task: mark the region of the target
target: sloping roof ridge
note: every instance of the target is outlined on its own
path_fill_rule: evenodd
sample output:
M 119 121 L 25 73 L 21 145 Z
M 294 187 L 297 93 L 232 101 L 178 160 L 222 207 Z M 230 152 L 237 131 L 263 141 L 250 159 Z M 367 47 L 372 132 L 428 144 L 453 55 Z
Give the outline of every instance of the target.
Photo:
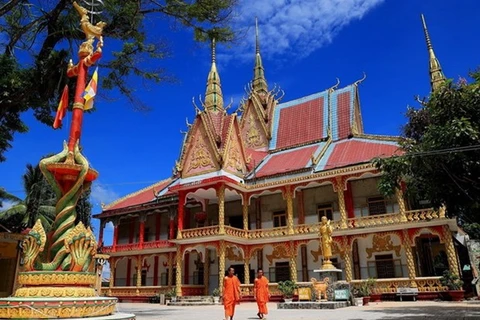
M 323 91 L 312 94 L 302 97 L 279 104 L 276 107 L 276 109 L 280 109 L 289 107 L 293 106 L 312 100 L 316 99 L 325 95 L 328 94 L 328 90 L 323 90 Z
M 323 142 L 327 142 L 326 141 L 325 139 L 319 139 L 321 140 L 316 140 L 307 142 L 305 143 L 299 144 L 285 148 L 281 148 L 270 150 L 268 151 L 268 155 L 275 155 L 285 153 L 306 148 L 311 147 L 315 145 L 319 145 Z
M 114 201 L 106 206 L 105 206 L 103 211 L 107 210 L 117 204 L 121 202 L 137 195 L 151 188 L 161 185 L 165 183 L 169 180 L 173 180 L 173 178 L 171 177 L 165 179 L 148 186 L 144 187 L 144 188 L 134 192 L 126 195 Z M 151 197 L 154 198 L 154 196 Z
M 364 134 L 354 134 L 353 137 L 355 138 L 359 138 L 369 140 L 377 140 L 388 141 L 399 142 L 401 136 L 380 135 L 374 134 L 368 134 L 362 133 Z

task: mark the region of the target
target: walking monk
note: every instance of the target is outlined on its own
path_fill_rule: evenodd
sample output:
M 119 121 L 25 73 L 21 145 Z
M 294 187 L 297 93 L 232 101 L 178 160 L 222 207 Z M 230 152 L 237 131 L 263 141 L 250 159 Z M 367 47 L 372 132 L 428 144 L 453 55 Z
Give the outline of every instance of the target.
M 263 269 L 258 269 L 257 273 L 257 277 L 254 283 L 254 296 L 256 300 L 259 312 L 257 314 L 260 319 L 264 319 L 266 314 L 268 314 L 267 303 L 269 301 L 270 295 L 268 285 L 269 281 L 263 274 Z
M 233 320 L 234 313 L 236 304 L 240 299 L 240 282 L 238 278 L 234 274 L 234 268 L 230 267 L 228 270 L 228 275 L 224 278 L 223 287 L 223 301 L 225 313 L 225 320 Z

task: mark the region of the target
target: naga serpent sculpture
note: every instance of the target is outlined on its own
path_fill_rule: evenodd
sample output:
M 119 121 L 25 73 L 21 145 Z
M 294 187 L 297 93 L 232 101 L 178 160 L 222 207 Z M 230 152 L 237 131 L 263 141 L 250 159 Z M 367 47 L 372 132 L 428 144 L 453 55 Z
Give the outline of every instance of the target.
M 81 154 L 77 142 L 73 152 L 69 151 L 66 141 L 64 147 L 59 154 L 41 160 L 39 166 L 45 177 L 54 190 L 58 200 L 55 209 L 56 216 L 49 236 L 50 249 L 44 257 L 53 259 L 45 262 L 38 261 L 39 255 L 44 249 L 46 240 L 45 233 L 40 222 L 38 221 L 23 244 L 25 269 L 29 271 L 35 270 L 50 271 L 58 270 L 71 271 L 86 271 L 95 254 L 97 245 L 91 229 L 87 229 L 81 222 L 75 227 L 76 212 L 75 207 L 78 200 L 84 190 L 90 187 L 91 181 L 86 180 L 89 169 L 89 164 L 86 158 Z M 69 186 L 60 183 L 54 171 L 57 166 L 76 170 L 78 174 L 73 184 Z

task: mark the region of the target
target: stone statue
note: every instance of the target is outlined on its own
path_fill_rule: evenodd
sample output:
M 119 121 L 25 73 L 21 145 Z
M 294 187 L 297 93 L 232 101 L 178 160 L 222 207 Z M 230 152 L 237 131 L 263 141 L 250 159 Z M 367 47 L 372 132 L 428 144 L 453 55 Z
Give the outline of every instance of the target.
M 332 253 L 332 228 L 330 224 L 330 220 L 328 220 L 326 216 L 322 216 L 321 220 L 320 233 L 323 257 L 323 262 L 322 269 L 333 269 L 335 268 L 330 260 Z

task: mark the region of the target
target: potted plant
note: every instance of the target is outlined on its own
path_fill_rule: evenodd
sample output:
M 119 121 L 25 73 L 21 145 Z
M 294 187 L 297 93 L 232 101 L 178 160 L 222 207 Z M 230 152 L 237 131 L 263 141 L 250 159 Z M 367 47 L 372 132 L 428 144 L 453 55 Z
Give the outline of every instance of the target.
M 358 306 L 363 306 L 363 292 L 358 288 L 354 288 L 352 292 L 353 293 L 354 301 L 355 305 Z
M 166 301 L 167 306 L 171 300 L 171 302 L 176 302 L 177 296 L 176 292 L 176 288 L 174 287 L 173 287 L 165 293 Z
M 366 306 L 367 306 L 370 301 L 372 291 L 376 283 L 376 280 L 372 278 L 368 278 L 370 279 L 364 281 L 360 284 L 359 291 L 359 292 L 363 298 L 363 305 Z
M 374 302 L 381 302 L 382 293 L 379 289 L 375 288 L 373 288 L 371 294 L 370 293 L 371 301 Z
M 454 274 L 449 270 L 445 270 L 442 277 L 441 276 L 440 281 L 442 285 L 447 287 L 448 289 L 448 293 L 452 301 L 460 301 L 464 299 L 464 292 L 466 292 L 462 289 L 463 283 L 463 282 L 458 276 Z
M 220 294 L 220 290 L 217 288 L 215 288 L 212 293 L 214 302 L 215 304 L 219 304 Z
M 295 291 L 298 287 L 295 283 L 296 282 L 289 280 L 285 280 L 287 281 L 281 281 L 278 283 L 278 287 L 279 291 L 281 291 L 284 297 L 284 301 L 288 303 L 292 302 L 294 293 Z

